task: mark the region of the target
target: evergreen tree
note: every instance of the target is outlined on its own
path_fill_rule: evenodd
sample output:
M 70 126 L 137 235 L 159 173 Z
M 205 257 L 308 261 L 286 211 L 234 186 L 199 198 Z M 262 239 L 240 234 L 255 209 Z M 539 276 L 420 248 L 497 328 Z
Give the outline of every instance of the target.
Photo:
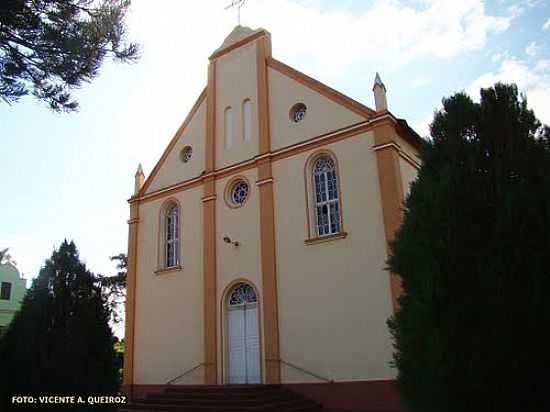
M 398 370 L 397 385 L 404 400 L 411 412 L 496 411 L 550 411 L 550 399 L 547 393 L 550 368 L 550 340 L 548 330 L 550 323 L 550 268 L 547 263 L 550 251 L 550 129 L 542 126 L 514 85 L 497 84 L 481 91 L 481 100 L 478 105 L 462 92 L 443 100 L 443 109 L 435 113 L 431 129 L 432 140 L 425 143 L 421 150 L 422 167 L 406 201 L 403 222 L 392 247 L 388 268 L 402 278 L 404 292 L 400 299 L 400 310 L 388 321 L 394 340 L 394 365 Z
M 87 395 L 99 394 L 104 395 L 116 393 L 118 388 L 115 354 L 113 345 L 115 341 L 108 323 L 109 315 L 98 280 L 80 261 L 75 243 L 64 241 L 46 262 L 24 298 L 21 308 L 10 325 L 0 344 L 0 401 L 8 402 L 7 409 L 12 395 L 80 394 Z
M 77 109 L 77 102 L 71 99 L 70 91 L 95 78 L 104 59 L 110 56 L 119 61 L 134 61 L 138 55 L 137 45 L 125 42 L 126 33 L 125 18 L 131 0 L 1 0 L 0 5 L 0 100 L 10 103 L 31 92 L 37 98 L 49 104 L 50 108 L 56 111 L 72 111 Z

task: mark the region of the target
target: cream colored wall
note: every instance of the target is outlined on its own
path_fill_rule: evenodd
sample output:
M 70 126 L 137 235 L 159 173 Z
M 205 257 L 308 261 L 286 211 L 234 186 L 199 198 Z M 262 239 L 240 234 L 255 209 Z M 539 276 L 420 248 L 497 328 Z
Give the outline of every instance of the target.
M 328 145 L 338 158 L 344 227 L 348 234 L 347 238 L 313 245 L 304 245 L 307 234 L 305 197 L 304 166 L 311 152 L 303 153 L 274 163 L 275 193 L 275 211 L 281 354 L 282 359 L 333 380 L 378 379 L 394 378 L 394 372 L 387 366 L 391 358 L 392 347 L 386 321 L 392 312 L 388 272 L 384 270 L 385 264 L 385 242 L 380 195 L 375 155 L 371 148 L 373 141 L 372 132 Z M 297 382 L 317 380 L 283 365 L 282 370 L 282 382 Z
M 216 247 L 217 273 L 218 329 L 218 353 L 219 365 L 218 376 L 222 376 L 222 365 L 227 365 L 227 344 L 222 337 L 226 335 L 227 329 L 225 308 L 222 307 L 224 300 L 223 292 L 234 280 L 243 278 L 251 282 L 260 290 L 260 311 L 263 311 L 262 298 L 262 292 L 260 236 L 259 197 L 258 188 L 255 184 L 258 175 L 255 168 L 239 174 L 248 180 L 250 189 L 249 198 L 243 206 L 235 209 L 228 206 L 224 200 L 227 185 L 234 177 L 223 178 L 217 181 L 216 186 L 217 199 L 216 210 L 217 240 Z M 239 241 L 239 247 L 223 242 L 224 235 L 230 237 L 232 241 Z M 262 355 L 263 353 L 263 338 L 262 345 Z
M 140 205 L 140 220 L 139 224 L 136 287 L 135 339 L 135 384 L 162 384 L 203 361 L 203 335 L 202 228 L 202 186 L 178 193 L 173 198 L 178 200 L 181 206 L 180 225 L 181 234 L 180 253 L 183 269 L 179 271 L 160 274 L 153 273 L 157 268 L 159 210 L 165 200 L 161 199 Z M 177 383 L 202 383 L 202 371 L 200 371 Z
M 178 138 L 177 142 L 168 155 L 162 166 L 148 188 L 147 193 L 199 176 L 204 169 L 205 149 L 206 104 L 206 98 L 200 105 L 193 117 L 183 132 Z M 191 160 L 184 164 L 180 159 L 180 152 L 187 145 L 191 146 L 193 151 Z
M 399 160 L 400 164 L 401 176 L 403 184 L 404 197 L 406 198 L 410 191 L 410 186 L 412 182 L 416 179 L 418 172 L 416 168 L 407 161 L 401 157 Z
M 420 160 L 418 156 L 418 149 L 412 146 L 409 142 L 398 136 L 396 136 L 396 139 L 400 147 L 401 151 L 413 159 L 418 163 L 420 163 Z
M 415 161 L 420 165 L 420 160 L 418 156 L 419 153 L 417 149 L 415 148 L 409 143 L 397 135 L 397 141 L 400 147 L 401 154 L 399 159 L 401 175 L 403 185 L 404 197 L 406 198 L 410 190 L 410 184 L 416 179 L 418 172 L 418 168 L 414 166 L 407 160 L 403 156 L 403 154 L 407 156 Z
M 272 149 L 276 150 L 337 129 L 365 120 L 360 116 L 303 85 L 272 68 L 268 68 L 268 73 L 270 108 L 270 120 Z M 290 120 L 289 114 L 290 110 L 295 104 L 300 102 L 305 104 L 307 108 L 306 116 L 301 122 L 295 123 Z
M 226 54 L 216 61 L 216 167 L 220 168 L 229 165 L 254 157 L 258 152 L 257 99 L 256 45 L 255 41 Z M 246 98 L 251 99 L 252 109 L 252 132 L 250 142 L 244 142 L 244 134 L 242 104 Z M 230 149 L 225 149 L 224 118 L 224 112 L 227 106 L 232 106 L 233 116 L 233 143 Z

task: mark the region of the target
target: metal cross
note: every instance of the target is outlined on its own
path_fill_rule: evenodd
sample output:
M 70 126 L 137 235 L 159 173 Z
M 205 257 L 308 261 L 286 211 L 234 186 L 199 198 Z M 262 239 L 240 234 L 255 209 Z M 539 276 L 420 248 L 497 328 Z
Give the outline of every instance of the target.
M 231 4 L 225 7 L 225 10 L 235 7 L 237 8 L 238 24 L 239 26 L 240 24 L 240 13 L 241 9 L 246 1 L 247 0 L 232 0 Z

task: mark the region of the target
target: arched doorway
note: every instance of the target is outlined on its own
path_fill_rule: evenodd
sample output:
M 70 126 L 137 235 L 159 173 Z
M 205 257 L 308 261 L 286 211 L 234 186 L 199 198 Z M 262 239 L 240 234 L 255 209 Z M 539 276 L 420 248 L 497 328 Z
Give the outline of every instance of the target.
M 227 352 L 228 356 L 228 383 L 233 384 L 244 384 L 261 383 L 260 354 L 260 347 L 258 313 L 258 305 L 256 293 L 251 285 L 244 283 L 239 283 L 230 291 L 227 300 L 227 342 L 228 348 Z

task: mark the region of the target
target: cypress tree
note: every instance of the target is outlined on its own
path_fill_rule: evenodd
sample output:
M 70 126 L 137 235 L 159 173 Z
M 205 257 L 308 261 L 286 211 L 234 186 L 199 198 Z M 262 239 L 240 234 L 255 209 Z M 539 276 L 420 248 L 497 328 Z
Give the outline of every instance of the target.
M 479 105 L 462 92 L 443 100 L 443 108 L 436 113 L 430 128 L 431 138 L 421 149 L 422 166 L 405 203 L 404 220 L 392 246 L 389 269 L 401 277 L 403 284 L 400 309 L 388 322 L 394 341 L 394 365 L 398 371 L 397 385 L 409 411 L 537 411 L 550 410 L 550 399 L 547 394 L 550 360 L 548 328 L 550 324 L 550 268 L 547 263 L 550 251 L 550 128 L 542 126 L 514 85 L 498 84 L 482 91 Z
M 0 376 L 2 380 L 0 387 L 0 397 L 5 403 L 6 410 L 13 409 L 9 406 L 12 395 L 109 395 L 118 391 L 117 370 L 113 345 L 114 339 L 108 323 L 109 312 L 98 280 L 79 259 L 77 248 L 73 242 L 64 241 L 46 262 L 24 299 L 20 310 L 11 323 L 0 344 Z M 41 411 L 46 408 L 40 405 Z

